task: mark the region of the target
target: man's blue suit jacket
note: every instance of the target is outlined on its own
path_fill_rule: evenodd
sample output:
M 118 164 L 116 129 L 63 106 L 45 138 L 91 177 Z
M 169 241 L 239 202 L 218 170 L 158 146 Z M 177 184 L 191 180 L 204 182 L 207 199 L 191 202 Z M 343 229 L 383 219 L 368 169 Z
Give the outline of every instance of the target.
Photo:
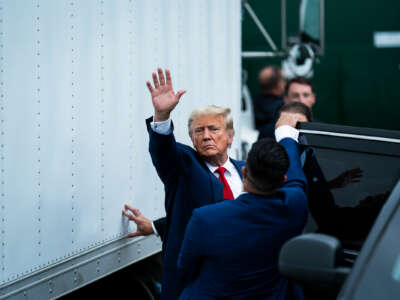
M 193 215 L 188 225 L 178 262 L 178 266 L 184 277 L 193 272 L 197 272 L 197 277 L 186 286 L 179 299 L 302 299 L 302 293 L 299 288 L 290 284 L 278 272 L 278 257 L 281 246 L 289 239 L 301 233 L 307 220 L 308 210 L 306 192 L 306 180 L 300 164 L 298 143 L 289 138 L 285 138 L 280 143 L 285 147 L 290 159 L 290 164 L 285 185 L 273 196 L 264 196 L 248 193 L 243 194 L 234 200 L 228 200 L 194 210 Z
M 149 149 L 153 163 L 161 180 L 164 184 L 165 190 L 166 228 L 163 238 L 163 265 L 162 288 L 162 299 L 176 300 L 183 289 L 184 285 L 184 279 L 179 277 L 177 266 L 178 254 L 183 240 L 186 227 L 194 209 L 206 205 L 222 201 L 223 192 L 223 188 L 222 184 L 215 175 L 211 173 L 203 160 L 197 152 L 193 148 L 176 142 L 173 134 L 165 135 L 158 134 L 151 129 L 150 124 L 152 117 L 146 120 L 150 138 Z M 244 162 L 231 159 L 232 162 L 241 176 L 241 169 L 244 165 Z

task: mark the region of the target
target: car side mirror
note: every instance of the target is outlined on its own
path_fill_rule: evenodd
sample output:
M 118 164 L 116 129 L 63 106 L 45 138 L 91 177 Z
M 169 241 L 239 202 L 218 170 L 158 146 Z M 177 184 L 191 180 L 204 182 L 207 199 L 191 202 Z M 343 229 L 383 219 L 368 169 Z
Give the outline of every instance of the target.
M 311 233 L 301 235 L 286 242 L 281 249 L 279 257 L 279 270 L 283 276 L 304 286 L 308 286 L 317 289 L 329 290 L 332 292 L 338 292 L 345 279 L 350 272 L 350 268 L 339 266 L 342 261 L 342 248 L 339 240 L 331 236 L 320 234 Z

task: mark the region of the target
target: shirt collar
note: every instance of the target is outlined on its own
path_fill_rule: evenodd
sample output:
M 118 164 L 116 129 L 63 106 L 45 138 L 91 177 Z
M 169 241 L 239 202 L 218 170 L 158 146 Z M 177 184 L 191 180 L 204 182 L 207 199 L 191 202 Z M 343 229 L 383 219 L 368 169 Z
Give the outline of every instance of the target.
M 229 157 L 228 157 L 227 161 L 222 165 L 227 171 L 230 174 L 228 175 L 232 175 L 235 172 L 236 168 L 235 167 L 231 161 Z M 210 171 L 213 173 L 217 170 L 218 166 L 211 165 L 211 164 L 206 161 L 205 162 Z

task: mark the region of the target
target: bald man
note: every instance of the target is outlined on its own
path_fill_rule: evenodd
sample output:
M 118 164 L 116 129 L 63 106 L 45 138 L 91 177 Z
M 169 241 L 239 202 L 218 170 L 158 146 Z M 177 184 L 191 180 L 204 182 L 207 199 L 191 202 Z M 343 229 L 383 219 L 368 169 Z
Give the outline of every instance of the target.
M 283 76 L 281 68 L 274 66 L 267 66 L 260 71 L 259 76 L 259 80 L 260 94 L 253 99 L 253 103 L 255 116 L 255 125 L 258 130 L 264 126 L 271 123 L 275 122 L 275 114 L 283 104 L 282 98 L 284 93 L 285 87 L 285 80 Z

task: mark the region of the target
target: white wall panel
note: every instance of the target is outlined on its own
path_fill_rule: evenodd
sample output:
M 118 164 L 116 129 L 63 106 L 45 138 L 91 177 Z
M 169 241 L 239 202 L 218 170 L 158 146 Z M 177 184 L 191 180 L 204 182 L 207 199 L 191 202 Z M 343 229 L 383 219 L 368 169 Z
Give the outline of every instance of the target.
M 56 259 L 55 253 L 72 253 L 73 229 L 71 219 L 71 191 L 72 187 L 71 164 L 71 157 L 72 153 L 71 142 L 72 129 L 71 122 L 71 95 L 67 91 L 71 91 L 71 83 L 69 69 L 71 58 L 71 49 L 65 42 L 69 29 L 70 16 L 64 12 L 68 9 L 66 3 L 57 3 L 53 1 L 36 9 L 38 18 L 36 27 L 41 31 L 37 35 L 36 46 L 38 56 L 36 60 L 38 64 L 37 71 L 36 86 L 41 89 L 37 94 L 38 100 L 37 111 L 38 115 L 37 120 L 39 141 L 36 149 L 33 149 L 40 161 L 37 165 L 37 169 L 40 173 L 38 177 L 39 193 L 37 201 L 38 229 L 37 237 L 38 241 L 38 251 L 32 255 L 31 259 L 36 257 L 35 264 L 40 267 L 49 264 L 49 258 Z M 55 229 L 63 234 L 55 234 Z
M 240 98 L 240 1 L 224 0 L 185 1 L 77 0 L 54 1 L 50 0 L 0 0 L 0 55 L 1 197 L 1 271 L 0 284 L 5 284 L 73 257 L 100 245 L 122 238 L 125 233 L 136 229 L 121 216 L 122 206 L 127 203 L 139 208 L 146 216 L 153 219 L 164 215 L 163 188 L 152 165 L 148 151 L 148 138 L 144 120 L 153 113 L 150 96 L 145 85 L 158 66 L 171 69 L 175 89 L 188 90 L 172 115 L 174 121 L 177 140 L 190 143 L 187 131 L 187 118 L 194 108 L 210 104 L 232 107 L 234 118 L 239 121 Z M 235 156 L 239 147 L 237 140 L 231 152 Z
M 101 206 L 101 178 L 103 171 L 101 164 L 101 156 L 104 140 L 102 139 L 100 126 L 101 122 L 102 110 L 101 95 L 104 91 L 101 85 L 101 74 L 104 63 L 101 58 L 103 55 L 101 51 L 100 12 L 99 2 L 91 1 L 86 2 L 80 1 L 75 1 L 72 10 L 75 17 L 71 20 L 69 36 L 69 47 L 75 49 L 74 54 L 71 58 L 71 82 L 74 82 L 74 89 L 69 91 L 74 105 L 73 111 L 71 106 L 71 124 L 75 129 L 75 134 L 71 136 L 71 143 L 74 149 L 74 154 L 71 158 L 71 168 L 74 172 L 74 189 L 71 194 L 71 207 L 73 204 L 73 227 L 76 234 L 74 238 L 75 242 L 75 251 L 81 251 L 93 246 L 102 236 L 101 228 L 102 223 Z
M 38 183 L 38 162 L 37 148 L 38 144 L 37 111 L 37 97 L 36 69 L 37 61 L 35 53 L 36 47 L 36 39 L 35 16 L 29 13 L 35 9 L 34 3 L 26 3 L 22 10 L 18 6 L 21 2 L 15 1 L 6 12 L 10 18 L 4 18 L 4 7 L 2 11 L 2 40 L 3 50 L 1 63 L 2 73 L 2 82 L 1 89 L 3 109 L 1 111 L 2 127 L 1 144 L 4 145 L 2 157 L 3 170 L 2 177 L 2 226 L 3 241 L 2 246 L 2 277 L 3 281 L 11 279 L 13 275 L 29 272 L 38 258 L 38 196 L 39 192 Z M 23 255 L 26 249 L 30 249 L 28 255 Z M 31 34 L 25 34 L 28 27 Z

